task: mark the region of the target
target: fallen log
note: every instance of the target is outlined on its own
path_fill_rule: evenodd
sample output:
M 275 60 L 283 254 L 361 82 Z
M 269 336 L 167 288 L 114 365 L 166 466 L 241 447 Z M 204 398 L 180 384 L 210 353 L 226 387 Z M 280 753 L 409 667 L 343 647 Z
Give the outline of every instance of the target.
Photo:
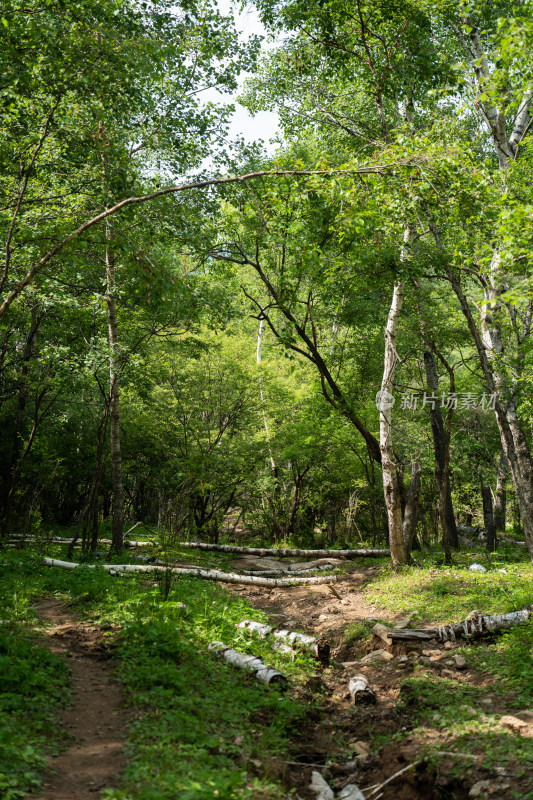
M 337 550 L 315 549 L 311 550 L 293 549 L 271 548 L 253 548 L 229 545 L 195 542 L 177 542 L 176 547 L 186 547 L 195 549 L 263 556 L 274 555 L 282 557 L 311 557 L 315 556 L 322 557 L 380 557 L 390 555 L 390 549 L 355 549 Z
M 265 665 L 261 659 L 252 655 L 243 654 L 236 651 L 221 642 L 215 641 L 208 644 L 208 650 L 220 655 L 230 664 L 235 667 L 253 673 L 257 680 L 268 685 L 275 685 L 279 688 L 284 688 L 288 687 L 288 680 L 282 673 L 275 669 Z
M 330 646 L 327 641 L 308 635 L 297 632 L 292 632 L 288 630 L 277 630 L 268 625 L 249 620 L 244 620 L 237 626 L 251 632 L 256 633 L 262 638 L 266 638 L 270 635 L 283 644 L 289 643 L 292 649 L 311 653 L 324 665 L 329 663 L 330 651 Z
M 136 573 L 148 573 L 156 571 L 169 572 L 178 575 L 191 576 L 221 582 L 276 588 L 288 586 L 331 583 L 338 580 L 337 576 L 308 577 L 300 578 L 296 577 L 275 579 L 240 575 L 236 573 L 227 573 L 216 570 L 207 570 L 200 568 L 171 568 L 155 565 L 126 564 L 116 565 L 103 564 L 95 565 L 81 565 L 75 562 L 68 562 L 50 558 L 44 558 L 43 563 L 49 566 L 56 566 L 68 569 L 74 569 L 79 567 L 100 568 L 113 574 Z
M 357 704 L 361 703 L 366 704 L 376 704 L 377 700 L 375 691 L 369 686 L 368 681 L 364 675 L 357 675 L 350 679 L 348 688 L 353 703 Z
M 533 606 L 527 606 L 523 609 L 499 615 L 489 615 L 473 612 L 464 620 L 458 623 L 419 630 L 401 629 L 388 631 L 388 636 L 392 639 L 427 639 L 436 638 L 442 641 L 453 640 L 463 637 L 469 638 L 482 635 L 487 633 L 505 630 L 517 625 L 526 623 L 532 616 Z
M 45 543 L 53 543 L 70 545 L 72 540 L 64 537 L 37 537 L 30 535 L 26 536 L 22 534 L 11 534 L 9 539 L 14 542 L 37 541 Z M 152 546 L 156 543 L 146 540 L 141 540 L 137 541 L 133 540 L 128 540 L 123 543 L 126 548 L 149 546 Z M 98 539 L 98 544 L 112 544 L 112 539 Z M 79 547 L 82 545 L 75 545 L 75 547 Z

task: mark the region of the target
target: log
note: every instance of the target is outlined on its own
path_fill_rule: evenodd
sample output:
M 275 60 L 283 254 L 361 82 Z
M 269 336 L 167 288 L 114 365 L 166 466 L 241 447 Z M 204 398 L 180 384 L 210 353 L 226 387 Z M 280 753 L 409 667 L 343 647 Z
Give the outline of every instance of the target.
M 252 655 L 243 654 L 230 648 L 221 642 L 215 641 L 208 644 L 208 650 L 222 656 L 228 663 L 237 668 L 253 673 L 257 680 L 268 685 L 275 685 L 279 688 L 283 689 L 288 687 L 288 680 L 282 673 L 275 669 L 265 665 L 261 659 Z
M 364 675 L 357 675 L 350 679 L 348 688 L 353 703 L 357 704 L 361 703 L 366 704 L 376 704 L 377 698 L 373 689 L 369 686 L 368 681 Z
M 327 641 L 308 635 L 296 632 L 292 632 L 287 630 L 276 630 L 270 626 L 250 620 L 244 620 L 237 626 L 251 632 L 256 633 L 262 638 L 266 638 L 271 635 L 282 644 L 289 643 L 292 649 L 311 653 L 324 665 L 329 664 L 330 652 L 330 646 Z
M 177 575 L 192 576 L 214 581 L 247 585 L 260 586 L 271 588 L 278 588 L 288 586 L 323 584 L 334 582 L 338 580 L 338 576 L 329 576 L 305 578 L 291 577 L 292 578 L 274 579 L 239 575 L 235 573 L 226 573 L 216 570 L 207 570 L 200 568 L 170 568 L 154 565 L 127 564 L 115 565 L 104 564 L 94 565 L 83 565 L 73 562 L 68 562 L 50 558 L 44 558 L 43 563 L 49 566 L 56 566 L 69 569 L 73 569 L 83 566 L 90 568 L 100 568 L 113 574 L 136 573 L 150 573 L 155 571 L 170 572 Z
M 477 612 L 473 612 L 464 620 L 458 623 L 419 630 L 401 629 L 388 632 L 389 637 L 393 639 L 426 639 L 437 638 L 443 641 L 464 637 L 470 638 L 489 633 L 508 629 L 516 625 L 526 623 L 532 616 L 533 606 L 527 606 L 523 609 L 499 615 L 487 615 Z
M 269 548 L 252 548 L 229 545 L 195 542 L 177 542 L 176 547 L 187 547 L 195 549 L 263 556 L 274 555 L 282 557 L 344 557 L 348 558 L 355 557 L 381 557 L 390 555 L 390 550 L 386 549 L 356 549 L 336 550 L 316 549 L 312 550 Z

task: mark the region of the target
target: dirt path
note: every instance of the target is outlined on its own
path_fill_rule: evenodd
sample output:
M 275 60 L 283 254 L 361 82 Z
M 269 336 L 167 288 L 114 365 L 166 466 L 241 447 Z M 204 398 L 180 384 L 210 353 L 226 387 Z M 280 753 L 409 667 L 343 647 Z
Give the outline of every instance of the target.
M 95 800 L 102 789 L 116 785 L 118 775 L 124 766 L 123 739 L 127 718 L 126 713 L 121 707 L 121 692 L 108 663 L 110 651 L 101 632 L 80 621 L 59 601 L 46 599 L 39 602 L 36 609 L 40 618 L 48 623 L 46 645 L 52 652 L 66 658 L 71 674 L 72 706 L 61 712 L 61 721 L 65 729 L 73 738 L 73 744 L 60 755 L 50 759 L 49 768 L 38 800 Z

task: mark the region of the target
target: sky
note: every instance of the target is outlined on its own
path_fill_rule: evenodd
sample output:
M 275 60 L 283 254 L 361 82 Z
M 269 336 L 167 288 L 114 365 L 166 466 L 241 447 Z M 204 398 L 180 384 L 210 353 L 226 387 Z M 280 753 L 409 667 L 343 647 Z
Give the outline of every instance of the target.
M 231 139 L 241 134 L 248 143 L 262 139 L 268 152 L 274 152 L 275 146 L 269 144 L 269 140 L 278 133 L 278 113 L 262 111 L 253 116 L 233 98 L 236 108 L 230 125 L 229 134 Z M 260 21 L 257 11 L 251 6 L 245 9 L 240 13 L 234 8 L 232 13 L 230 0 L 218 0 L 218 6 L 221 13 L 228 14 L 233 13 L 237 29 L 246 39 L 252 34 L 266 35 L 266 31 Z M 215 100 L 223 99 L 227 101 L 227 95 L 223 96 L 214 91 L 204 93 L 204 99 Z M 239 79 L 239 84 L 241 87 L 249 73 L 242 73 Z M 268 48 L 268 44 L 263 43 L 263 48 Z

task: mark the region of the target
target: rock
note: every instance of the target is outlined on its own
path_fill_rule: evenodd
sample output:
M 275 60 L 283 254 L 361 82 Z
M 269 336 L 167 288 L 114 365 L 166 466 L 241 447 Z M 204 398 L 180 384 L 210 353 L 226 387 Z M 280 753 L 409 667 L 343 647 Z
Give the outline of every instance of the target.
M 362 658 L 360 663 L 387 663 L 393 659 L 393 655 L 387 651 L 382 649 L 377 650 L 373 651 Z
M 375 624 L 379 622 L 379 619 L 375 617 L 370 616 L 366 618 L 363 621 L 369 624 Z
M 455 678 L 455 673 L 452 671 L 448 669 L 443 669 L 441 673 L 442 677 L 443 677 L 451 679 Z
M 370 745 L 366 742 L 361 740 L 352 743 L 351 745 L 355 753 L 360 756 L 367 759 L 370 754 Z
M 405 655 L 400 655 L 402 656 L 398 656 L 397 660 L 398 664 L 405 664 L 409 662 L 409 660 L 407 656 Z
M 433 650 L 435 649 L 428 650 L 424 649 L 423 651 L 422 649 L 422 655 L 430 658 L 435 657 L 439 658 L 443 655 L 442 654 L 440 650 Z
M 485 793 L 490 791 L 493 787 L 493 781 L 489 780 L 482 780 L 475 783 L 470 790 L 468 797 L 471 798 L 477 798 L 482 797 Z
M 339 792 L 338 797 L 339 800 L 365 800 L 364 796 L 359 788 L 354 784 L 348 784 Z
M 491 705 L 493 704 L 493 700 L 490 698 L 483 698 L 482 700 L 481 698 L 481 703 L 482 703 L 486 705 Z
M 468 567 L 469 571 L 484 573 L 487 571 L 486 568 L 479 564 L 475 563 L 471 565 Z
M 437 723 L 441 721 L 442 719 L 442 715 L 438 713 L 437 713 L 433 716 L 432 720 Z
M 389 636 L 390 631 L 391 630 L 381 623 L 377 623 L 377 624 L 373 626 L 372 631 L 374 635 L 381 639 L 385 644 L 390 645 L 392 642 Z
M 523 711 L 518 711 L 515 716 L 520 719 L 528 723 L 532 724 L 533 722 L 533 711 L 531 710 L 521 710 Z
M 318 617 L 318 621 L 320 622 L 327 621 L 328 619 L 328 615 L 324 614 L 320 614 Z
M 418 660 L 418 663 L 422 665 L 429 666 L 430 666 L 432 662 L 430 658 L 426 656 L 420 656 Z
M 312 772 L 310 788 L 316 795 L 316 800 L 334 800 L 334 792 L 319 772 L 313 770 Z
M 467 537 L 459 535 L 458 538 L 459 544 L 463 547 L 469 548 L 474 546 L 475 542 L 471 539 Z
M 445 650 L 449 650 L 453 649 L 454 646 L 452 642 L 450 641 L 446 641 L 444 644 L 444 648 Z
M 328 614 L 339 614 L 339 610 L 336 606 L 328 605 L 324 607 L 323 608 L 323 612 L 327 613 Z
M 457 670 L 466 670 L 468 667 L 468 665 L 465 658 L 461 655 L 455 655 L 453 660 L 455 666 Z
M 511 715 L 505 715 L 500 718 L 499 724 L 507 728 L 516 732 L 520 732 L 528 728 L 529 728 L 529 723 L 515 716 Z
M 394 622 L 393 628 L 398 630 L 401 629 L 406 628 L 410 623 L 414 615 L 412 614 L 409 615 Z
M 418 651 L 412 650 L 410 650 L 407 654 L 408 659 L 412 661 L 417 661 L 419 657 L 419 655 Z

